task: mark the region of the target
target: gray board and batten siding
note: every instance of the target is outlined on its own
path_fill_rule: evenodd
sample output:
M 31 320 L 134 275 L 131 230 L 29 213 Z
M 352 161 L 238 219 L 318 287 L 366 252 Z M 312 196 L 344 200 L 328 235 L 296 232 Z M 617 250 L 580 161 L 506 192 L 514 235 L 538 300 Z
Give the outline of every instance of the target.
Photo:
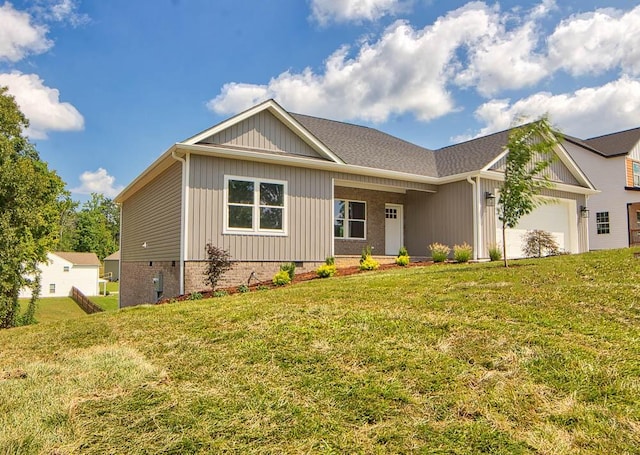
M 423 192 L 435 190 L 433 185 L 382 178 L 288 166 L 199 155 L 191 155 L 190 162 L 187 260 L 205 260 L 205 245 L 210 242 L 229 251 L 232 259 L 240 261 L 323 261 L 332 252 L 333 180 L 339 180 L 343 186 L 351 183 L 355 186 L 365 185 Z M 279 180 L 287 182 L 286 209 L 286 235 L 259 235 L 239 233 L 224 233 L 223 213 L 225 209 L 224 192 L 224 176 Z
M 262 111 L 253 116 L 201 141 L 202 145 L 211 144 L 229 146 L 255 150 L 284 153 L 316 158 L 322 158 L 316 151 L 272 114 L 267 111 Z
M 180 232 L 181 226 L 182 172 L 181 164 L 177 161 L 166 170 L 122 203 L 121 232 L 121 261 L 167 261 L 180 260 Z
M 556 158 L 545 171 L 544 175 L 548 177 L 551 182 L 569 184 L 567 185 L 583 186 L 575 177 L 570 169 L 560 160 Z M 506 156 L 505 156 L 493 165 L 490 170 L 501 172 L 504 172 L 506 167 Z M 537 153 L 534 157 L 533 162 L 536 162 L 547 158 Z M 534 165 L 530 164 L 529 168 Z
M 461 181 L 439 186 L 437 193 L 429 193 L 414 191 L 407 192 L 405 213 L 406 223 L 406 235 L 405 242 L 410 254 L 417 256 L 431 256 L 429 245 L 436 242 L 448 245 L 460 244 L 466 241 L 469 245 L 473 245 L 473 192 L 471 184 L 466 181 Z

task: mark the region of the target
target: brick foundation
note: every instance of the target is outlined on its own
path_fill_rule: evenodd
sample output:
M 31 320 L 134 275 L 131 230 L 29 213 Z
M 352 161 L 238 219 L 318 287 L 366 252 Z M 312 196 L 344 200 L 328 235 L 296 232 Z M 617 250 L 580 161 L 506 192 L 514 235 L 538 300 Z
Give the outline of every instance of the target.
M 264 261 L 260 262 L 256 261 L 254 262 L 235 262 L 232 269 L 222 276 L 217 286 L 218 288 L 233 287 L 243 284 L 247 284 L 252 272 L 256 272 L 251 279 L 251 284 L 261 281 L 270 281 L 279 270 L 283 262 Z M 187 261 L 185 264 L 185 293 L 188 294 L 195 291 L 210 290 L 210 286 L 206 285 L 204 272 L 206 268 L 206 261 Z M 296 273 L 304 273 L 313 271 L 325 262 L 321 262 L 306 261 L 296 267 Z
M 138 261 L 134 262 L 122 262 L 121 266 L 120 287 L 120 307 L 132 306 L 147 303 L 155 303 L 158 299 L 153 280 L 161 271 L 163 280 L 163 291 L 160 298 L 177 296 L 180 292 L 179 279 L 179 261 Z

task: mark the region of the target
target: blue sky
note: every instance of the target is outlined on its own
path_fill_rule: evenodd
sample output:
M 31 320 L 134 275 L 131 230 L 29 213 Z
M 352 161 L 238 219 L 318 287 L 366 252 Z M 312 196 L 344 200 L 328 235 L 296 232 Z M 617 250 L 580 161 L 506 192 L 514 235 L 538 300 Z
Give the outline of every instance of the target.
M 32 123 L 27 132 L 45 160 L 62 176 L 75 199 L 84 201 L 92 190 L 113 197 L 170 146 L 267 98 L 273 98 L 290 111 L 372 126 L 423 146 L 433 149 L 506 128 L 518 117 L 534 118 L 546 112 L 563 132 L 584 138 L 640 126 L 640 7 L 635 0 L 558 0 L 483 2 L 424 0 L 136 0 L 41 0 L 0 2 L 0 85 L 6 85 Z

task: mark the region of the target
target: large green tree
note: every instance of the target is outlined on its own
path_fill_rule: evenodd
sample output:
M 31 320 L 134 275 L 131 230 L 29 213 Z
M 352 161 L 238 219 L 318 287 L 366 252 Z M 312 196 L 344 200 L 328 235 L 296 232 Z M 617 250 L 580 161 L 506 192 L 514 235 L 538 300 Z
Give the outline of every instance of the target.
M 119 223 L 119 208 L 115 202 L 102 194 L 92 193 L 90 199 L 83 204 L 82 208 L 75 216 L 75 229 L 73 246 L 73 250 L 81 252 L 94 252 L 101 260 L 114 252 L 118 249 Z
M 64 183 L 54 171 L 48 169 L 47 164 L 41 160 L 37 151 L 24 135 L 24 131 L 28 126 L 28 121 L 19 109 L 13 97 L 7 94 L 7 87 L 0 87 L 0 328 L 12 327 L 20 323 L 28 323 L 32 321 L 37 297 L 39 293 L 39 275 L 37 263 L 46 261 L 48 252 L 55 244 L 59 230 L 60 212 L 60 201 L 64 193 Z M 32 287 L 34 296 L 25 315 L 20 315 L 18 301 L 19 290 L 24 287 Z
M 543 116 L 539 120 L 515 128 L 510 132 L 507 146 L 508 152 L 506 156 L 505 178 L 500 190 L 498 205 L 498 213 L 499 219 L 502 223 L 503 251 L 504 265 L 508 268 L 506 234 L 506 229 L 516 227 L 521 217 L 530 213 L 545 200 L 536 197 L 544 189 L 552 186 L 545 171 L 551 164 L 556 156 L 554 150 L 561 140 L 561 136 L 551 125 L 547 116 Z

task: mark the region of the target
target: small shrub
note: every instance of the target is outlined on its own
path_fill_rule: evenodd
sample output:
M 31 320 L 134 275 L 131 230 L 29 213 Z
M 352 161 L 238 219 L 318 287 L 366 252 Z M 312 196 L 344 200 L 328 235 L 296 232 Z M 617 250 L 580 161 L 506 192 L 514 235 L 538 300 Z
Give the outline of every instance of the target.
M 335 257 L 333 256 L 328 256 L 325 260 L 325 264 L 328 265 L 332 266 L 335 265 Z
M 471 259 L 473 250 L 471 246 L 465 242 L 461 245 L 454 245 L 454 258 L 456 262 L 465 263 Z
M 272 280 L 273 284 L 277 286 L 283 286 L 290 283 L 291 279 L 288 272 L 283 270 L 281 270 L 275 274 Z
M 500 261 L 502 258 L 502 250 L 500 247 L 496 245 L 491 245 L 488 250 L 490 259 L 492 261 Z
M 269 286 L 263 285 L 259 285 L 255 288 L 259 291 L 269 290 L 270 289 Z
M 378 269 L 379 265 L 378 261 L 374 260 L 370 255 L 360 261 L 360 270 L 373 270 Z
M 401 266 L 405 266 L 409 264 L 410 260 L 410 257 L 407 255 L 401 255 L 397 257 L 395 261 L 397 265 Z
M 337 271 L 336 266 L 332 264 L 325 264 L 323 265 L 322 265 L 316 269 L 316 274 L 321 278 L 326 278 L 331 277 L 335 275 Z
M 543 230 L 533 230 L 531 231 L 527 231 L 523 236 L 524 243 L 523 252 L 528 257 L 537 257 L 558 255 L 560 249 L 552 234 Z
M 249 287 L 247 285 L 243 284 L 241 285 L 239 285 L 237 289 L 239 293 L 246 293 L 250 291 Z
M 440 244 L 436 242 L 430 245 L 429 246 L 431 252 L 431 256 L 434 262 L 442 262 L 446 261 L 451 250 L 447 245 Z
M 229 253 L 225 250 L 217 247 L 210 243 L 209 242 L 206 246 L 207 257 L 208 259 L 206 268 L 204 272 L 205 278 L 205 282 L 210 285 L 212 289 L 215 289 L 219 279 L 226 272 L 232 268 L 232 264 Z
M 201 293 L 199 292 L 193 292 L 188 296 L 188 300 L 201 300 L 203 297 Z
M 213 292 L 213 297 L 222 297 L 227 296 L 229 295 L 227 291 L 225 290 L 220 290 Z
M 280 271 L 284 271 L 288 273 L 291 282 L 294 279 L 296 266 L 294 262 L 290 263 L 282 264 L 280 267 Z
M 368 258 L 372 256 L 372 250 L 373 248 L 369 245 L 365 245 L 367 246 L 363 247 L 360 260 L 360 264 L 361 264 Z

